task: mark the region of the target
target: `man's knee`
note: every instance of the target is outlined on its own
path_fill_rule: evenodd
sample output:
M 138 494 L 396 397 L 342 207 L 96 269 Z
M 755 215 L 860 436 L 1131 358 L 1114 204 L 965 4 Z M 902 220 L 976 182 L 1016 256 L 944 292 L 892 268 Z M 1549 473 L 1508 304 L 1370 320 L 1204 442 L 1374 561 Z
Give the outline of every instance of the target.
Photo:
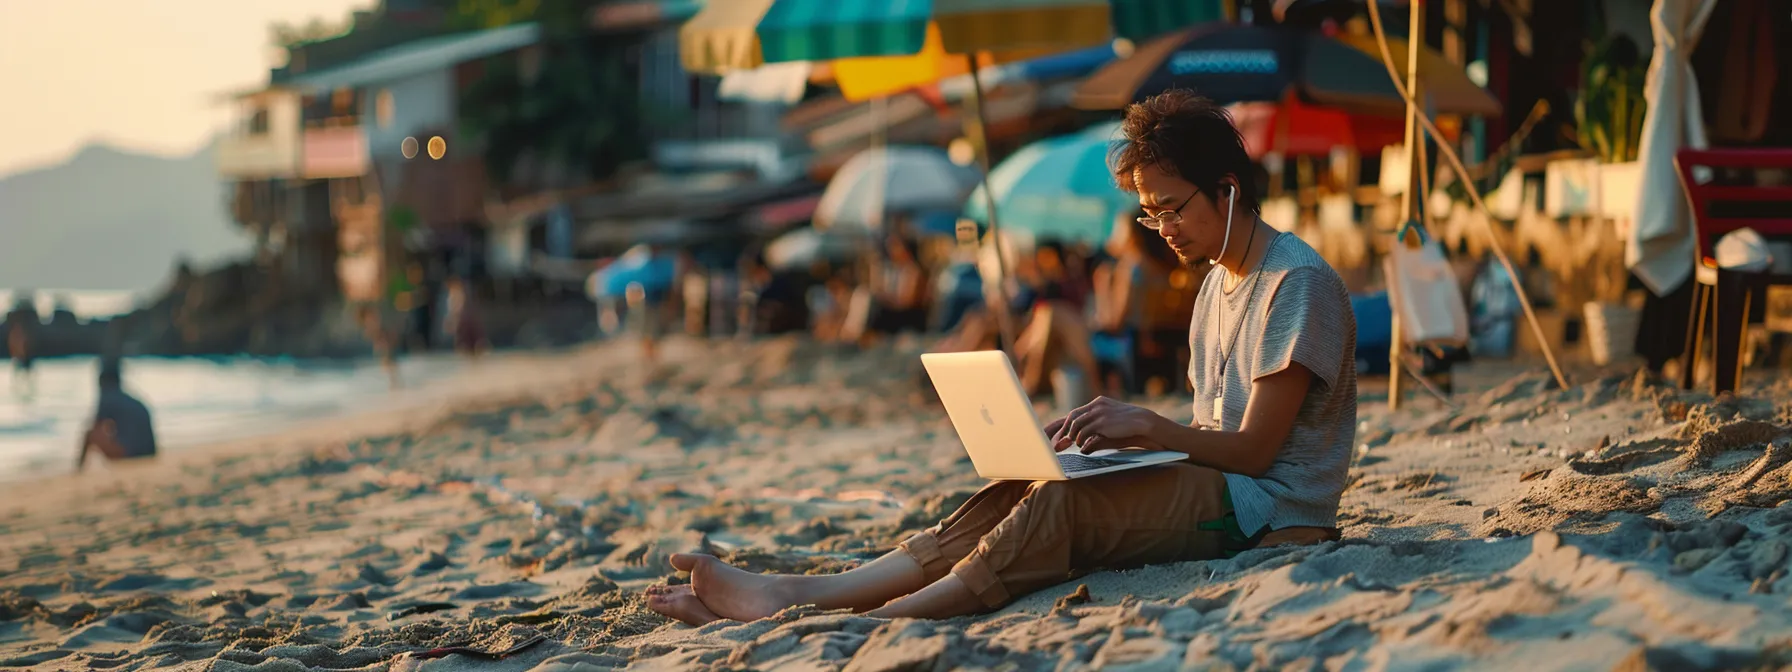
M 1035 481 L 1028 486 L 1027 498 L 1035 503 L 1051 503 L 1055 504 L 1069 501 L 1074 498 L 1077 491 L 1077 485 L 1072 481 Z

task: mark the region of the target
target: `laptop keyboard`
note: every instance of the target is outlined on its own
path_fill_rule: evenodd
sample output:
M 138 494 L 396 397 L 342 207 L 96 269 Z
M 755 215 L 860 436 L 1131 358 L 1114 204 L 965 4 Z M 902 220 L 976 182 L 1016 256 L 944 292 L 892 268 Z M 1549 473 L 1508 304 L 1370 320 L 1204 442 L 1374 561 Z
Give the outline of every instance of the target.
M 1071 473 L 1133 463 L 1133 460 L 1107 457 L 1094 457 L 1078 454 L 1071 453 L 1067 454 L 1058 454 L 1057 458 L 1064 472 Z

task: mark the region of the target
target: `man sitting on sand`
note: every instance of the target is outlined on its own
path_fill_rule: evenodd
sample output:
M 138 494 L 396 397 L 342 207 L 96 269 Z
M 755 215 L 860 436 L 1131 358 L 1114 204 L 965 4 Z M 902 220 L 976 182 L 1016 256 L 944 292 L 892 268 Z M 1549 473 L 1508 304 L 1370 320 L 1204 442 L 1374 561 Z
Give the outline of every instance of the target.
M 80 471 L 84 467 L 89 449 L 96 449 L 110 461 L 153 457 L 156 453 L 156 443 L 150 412 L 143 403 L 122 389 L 119 360 L 108 358 L 102 361 L 99 377 L 99 395 L 96 414 L 92 425 L 83 438 L 76 469 Z
M 1239 134 L 1222 108 L 1185 91 L 1171 91 L 1129 107 L 1111 162 L 1118 184 L 1137 195 L 1146 215 L 1140 222 L 1160 234 L 1186 265 L 1213 262 L 1225 271 L 1207 274 L 1192 317 L 1189 377 L 1195 391 L 1193 427 L 1112 399 L 1100 398 L 1045 426 L 1060 450 L 1079 445 L 1083 451 L 1135 447 L 1188 453 L 1187 461 L 1067 481 L 990 483 L 942 522 L 902 543 L 898 549 L 851 571 L 831 576 L 758 575 L 734 568 L 709 555 L 675 554 L 670 564 L 691 574 L 691 584 L 650 589 L 650 608 L 688 623 L 759 619 L 796 604 L 862 610 L 878 617 L 944 618 L 998 609 L 1015 598 L 1094 570 L 1226 557 L 1257 546 L 1334 539 L 1336 512 L 1346 479 L 1356 416 L 1355 322 L 1343 281 L 1312 248 L 1292 234 L 1282 234 L 1259 219 L 1250 163 Z

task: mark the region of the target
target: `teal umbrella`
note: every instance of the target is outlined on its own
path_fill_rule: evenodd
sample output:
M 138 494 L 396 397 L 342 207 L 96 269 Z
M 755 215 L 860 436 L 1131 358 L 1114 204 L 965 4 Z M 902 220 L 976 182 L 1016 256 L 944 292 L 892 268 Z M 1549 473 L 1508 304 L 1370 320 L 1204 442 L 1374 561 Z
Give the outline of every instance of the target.
M 987 181 L 994 195 L 1002 229 L 1024 231 L 1041 240 L 1084 241 L 1098 244 L 1106 239 L 1117 216 L 1138 206 L 1136 196 L 1120 191 L 1106 163 L 1111 143 L 1118 139 L 1118 123 L 1106 123 L 1073 134 L 1045 139 L 1022 148 L 992 170 Z M 981 186 L 967 200 L 965 216 L 986 225 L 988 217 Z

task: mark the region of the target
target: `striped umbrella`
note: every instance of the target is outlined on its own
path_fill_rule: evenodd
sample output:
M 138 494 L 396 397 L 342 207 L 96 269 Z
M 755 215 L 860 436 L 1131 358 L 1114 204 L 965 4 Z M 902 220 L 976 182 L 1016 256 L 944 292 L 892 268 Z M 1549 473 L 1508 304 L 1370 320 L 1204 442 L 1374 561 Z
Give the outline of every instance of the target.
M 930 24 L 937 27 L 941 48 L 950 55 L 982 52 L 1063 51 L 1106 44 L 1116 37 L 1139 40 L 1222 18 L 1221 0 L 775 0 L 760 15 L 756 29 L 764 62 L 915 55 L 927 44 Z M 739 9 L 739 17 L 751 17 L 751 12 Z
M 702 74 L 725 74 L 734 71 L 756 68 L 764 62 L 759 38 L 755 29 L 775 0 L 724 0 L 710 3 L 680 27 L 679 40 L 682 63 L 685 71 Z
M 1106 44 L 1116 36 L 1135 41 L 1222 17 L 1221 0 L 720 0 L 709 3 L 679 30 L 684 69 L 694 73 L 719 74 L 737 73 L 770 63 L 834 61 L 843 95 L 850 100 L 869 100 L 967 73 L 970 65 L 960 55 L 977 53 L 980 67 L 1040 57 L 1046 54 Z
M 1117 37 L 1137 41 L 1223 17 L 1222 0 L 719 0 L 710 2 L 680 29 L 681 56 L 687 72 L 717 74 L 753 68 L 763 63 L 919 54 L 927 43 L 930 24 L 937 28 L 943 52 L 955 53 L 1045 50 L 1059 51 L 1098 45 Z
M 775 0 L 756 25 L 764 62 L 831 60 L 857 57 L 914 55 L 923 49 L 934 0 Z
M 1106 239 L 1118 214 L 1137 207 L 1137 198 L 1118 189 L 1107 165 L 1108 151 L 1118 132 L 1118 123 L 1104 123 L 1078 133 L 1041 140 L 1020 149 L 992 170 L 987 181 L 1005 229 L 1023 231 L 1035 238 L 1098 243 Z M 981 187 L 966 201 L 965 216 L 979 222 L 987 222 L 987 201 Z
M 1112 24 L 1115 35 L 1135 42 L 1145 40 L 1194 25 L 1226 20 L 1223 3 L 1219 0 L 1110 0 L 1112 7 Z

